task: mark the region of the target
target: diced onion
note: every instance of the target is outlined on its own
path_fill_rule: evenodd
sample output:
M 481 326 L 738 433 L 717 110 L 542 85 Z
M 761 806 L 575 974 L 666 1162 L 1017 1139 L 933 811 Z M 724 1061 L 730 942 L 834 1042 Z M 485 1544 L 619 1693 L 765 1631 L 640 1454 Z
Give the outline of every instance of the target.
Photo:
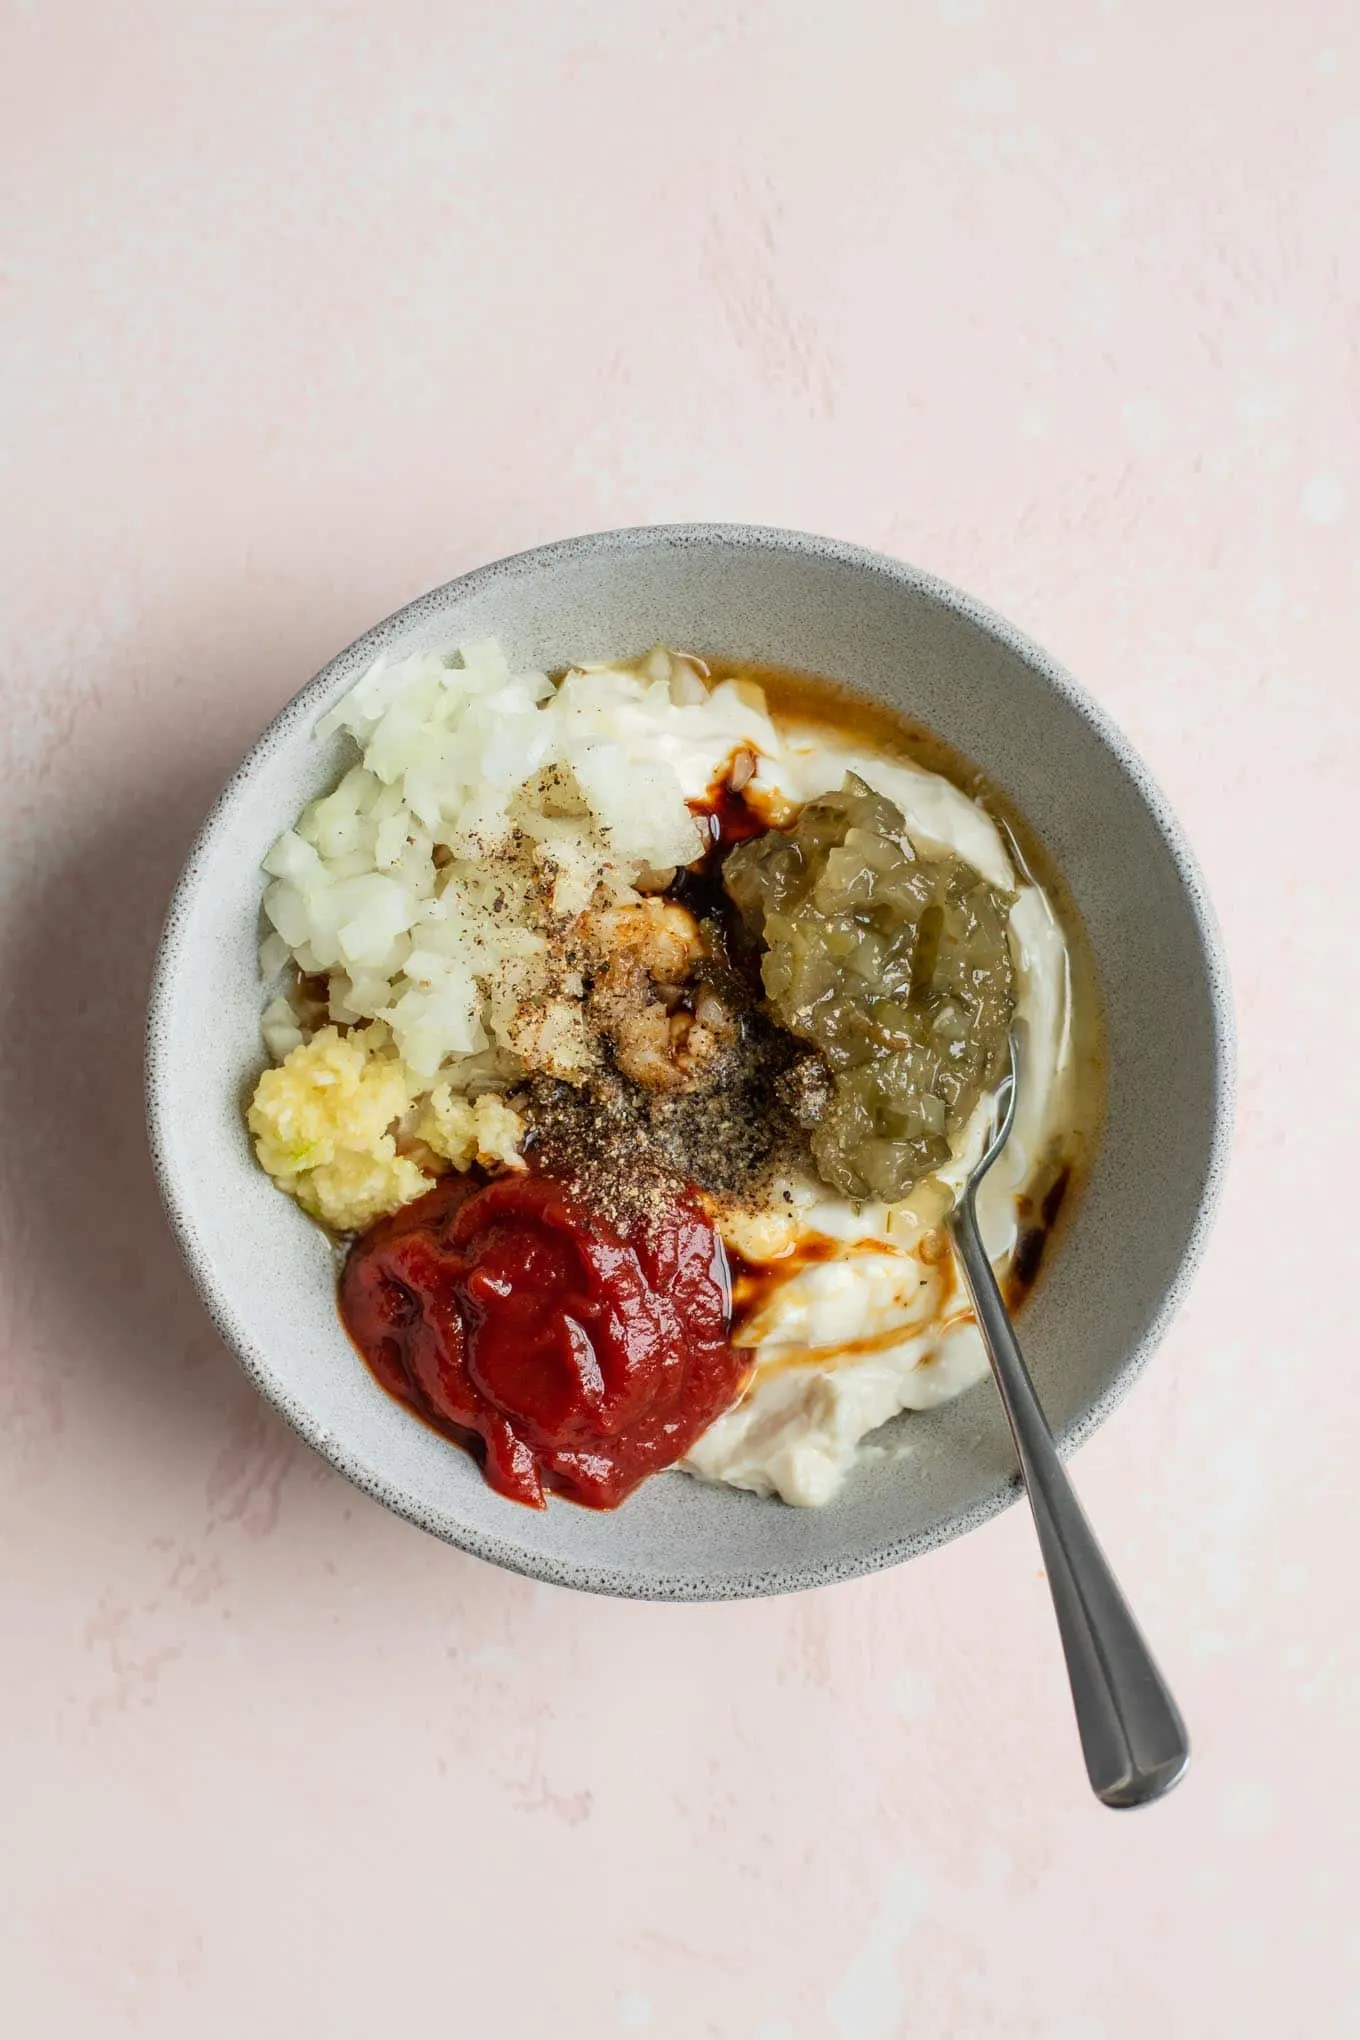
M 362 755 L 270 848 L 263 908 L 272 930 L 260 955 L 270 981 L 293 960 L 302 976 L 329 974 L 331 1018 L 343 1026 L 383 1017 L 408 1068 L 428 1078 L 492 1048 L 514 1052 L 536 995 L 547 996 L 542 935 L 533 931 L 524 890 L 511 899 L 489 864 L 515 836 L 529 845 L 521 865 L 553 914 L 569 921 L 596 901 L 635 898 L 635 883 L 651 887 L 701 854 L 705 841 L 688 806 L 735 749 L 752 758 L 771 737 L 764 720 L 727 682 L 710 690 L 697 662 L 658 648 L 639 669 L 570 674 L 558 688 L 540 671 L 515 672 L 496 640 L 486 638 L 450 657 L 427 651 L 393 662 L 381 656 L 318 724 L 319 736 L 349 733 Z M 581 1050 L 565 1018 L 543 1010 L 533 1024 L 564 1069 Z M 272 1038 L 281 1043 L 297 1018 L 270 1008 Z

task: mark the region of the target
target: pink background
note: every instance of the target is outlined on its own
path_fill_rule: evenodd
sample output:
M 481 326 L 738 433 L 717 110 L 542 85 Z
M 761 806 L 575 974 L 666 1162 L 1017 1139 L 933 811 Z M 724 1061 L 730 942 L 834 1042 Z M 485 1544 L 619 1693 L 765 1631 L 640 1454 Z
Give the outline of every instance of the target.
M 5 0 L 0 31 L 3 689 L 5 1291 L 0 1329 L 0 2003 L 15 2040 L 654 2034 L 660 2040 L 1130 2040 L 1360 2033 L 1352 1896 L 1356 1700 L 1355 1311 L 1339 1277 L 1353 1183 L 1360 337 L 1360 17 L 1349 2 L 845 0 L 142 0 Z M 1181 1695 L 1198 1744 L 1190 1781 L 1161 1809 L 1116 1818 L 1086 1799 L 1043 1580 L 1023 1513 L 893 1575 L 774 1604 L 682 1609 L 601 1603 L 496 1574 L 387 1517 L 298 1446 L 235 1372 L 196 1304 L 159 1217 L 141 1135 L 138 1027 L 166 893 L 209 795 L 262 724 L 317 666 L 378 615 L 474 563 L 582 528 L 709 516 L 798 524 L 890 550 L 967 585 L 1054 649 L 1124 724 L 1177 804 L 1204 861 L 1234 959 L 1243 1041 L 1238 1159 L 1206 1267 L 1159 1361 L 1077 1467 L 1082 1490 Z

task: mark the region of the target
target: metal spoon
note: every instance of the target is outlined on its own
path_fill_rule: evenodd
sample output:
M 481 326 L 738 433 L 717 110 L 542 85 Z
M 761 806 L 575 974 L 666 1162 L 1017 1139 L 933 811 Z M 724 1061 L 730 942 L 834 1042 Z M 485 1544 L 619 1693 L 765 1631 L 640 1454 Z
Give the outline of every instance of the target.
M 1010 1066 L 997 1092 L 995 1132 L 948 1221 L 1014 1440 L 1038 1534 L 1060 1630 L 1086 1766 L 1093 1791 L 1106 1806 L 1130 1807 L 1159 1798 L 1181 1778 L 1189 1762 L 1189 1742 L 1182 1718 L 1110 1570 L 1067 1477 L 1026 1366 L 979 1231 L 975 1201 L 977 1188 L 1005 1145 L 1013 1125 L 1019 1080 L 1019 1043 L 1011 1035 Z

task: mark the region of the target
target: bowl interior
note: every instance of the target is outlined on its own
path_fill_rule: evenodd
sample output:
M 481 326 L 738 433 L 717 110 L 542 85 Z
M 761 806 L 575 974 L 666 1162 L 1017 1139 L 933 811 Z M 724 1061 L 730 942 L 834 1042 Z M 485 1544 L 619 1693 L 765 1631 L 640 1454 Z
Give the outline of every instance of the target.
M 209 815 L 172 905 L 153 994 L 148 1065 L 153 1147 L 172 1222 L 215 1322 L 260 1387 L 309 1440 L 361 1486 L 448 1541 L 540 1577 L 603 1591 L 674 1598 L 728 1597 L 811 1585 L 897 1561 L 983 1520 L 1015 1493 L 1013 1456 L 992 1385 L 893 1427 L 904 1453 L 862 1467 L 833 1506 L 806 1512 L 665 1473 L 611 1516 L 557 1501 L 537 1514 L 496 1497 L 467 1457 L 423 1428 L 378 1389 L 348 1345 L 335 1314 L 333 1253 L 325 1238 L 254 1166 L 241 1114 L 261 1060 L 257 961 L 261 857 L 304 802 L 333 782 L 346 752 L 342 739 L 316 744 L 313 724 L 381 649 L 395 655 L 498 635 L 515 663 L 550 667 L 630 653 L 658 640 L 809 669 L 844 680 L 924 720 L 970 756 L 1018 803 L 1066 876 L 1090 936 L 1105 1002 L 1111 1068 L 1107 1123 L 1092 1180 L 1021 1321 L 1026 1351 L 1052 1423 L 1065 1446 L 1079 1441 L 1109 1410 L 1153 1344 L 1183 1284 L 1205 1225 L 1227 1128 L 1227 1005 L 1210 917 L 1175 825 L 1122 742 L 1053 662 L 975 604 L 903 566 L 825 541 L 746 529 L 674 527 L 573 541 L 482 570 L 421 599 L 342 654 L 273 723 Z

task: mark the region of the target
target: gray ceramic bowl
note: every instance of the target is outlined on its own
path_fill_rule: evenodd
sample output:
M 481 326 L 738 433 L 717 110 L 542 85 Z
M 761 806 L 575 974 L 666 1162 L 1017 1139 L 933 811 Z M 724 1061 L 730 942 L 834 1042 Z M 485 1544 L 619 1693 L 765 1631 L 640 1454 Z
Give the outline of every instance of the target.
M 377 1387 L 349 1347 L 337 1320 L 330 1244 L 254 1165 L 241 1112 L 261 1059 L 256 963 L 261 859 L 280 830 L 338 774 L 344 743 L 314 741 L 315 721 L 374 658 L 499 636 L 514 662 L 547 668 L 634 651 L 659 640 L 828 673 L 911 711 L 967 753 L 1018 802 L 1068 877 L 1093 942 L 1108 1016 L 1111 1080 L 1105 1137 L 1084 1199 L 1024 1317 L 1025 1346 L 1061 1445 L 1075 1447 L 1110 1412 L 1150 1353 L 1183 1291 L 1205 1233 L 1228 1138 L 1231 1078 L 1230 1007 L 1213 919 L 1180 830 L 1128 745 L 1058 666 L 998 618 L 956 591 L 894 561 L 808 535 L 740 527 L 677 526 L 609 533 L 558 544 L 477 570 L 408 606 L 337 657 L 274 721 L 218 799 L 195 845 L 172 902 L 150 1001 L 148 1084 L 153 1153 L 171 1224 L 214 1323 L 263 1393 L 317 1450 L 362 1488 L 414 1522 L 467 1551 L 543 1579 L 624 1596 L 688 1599 L 740 1597 L 818 1585 L 896 1563 L 988 1519 L 1016 1495 L 1013 1454 L 990 1382 L 931 1414 L 909 1416 L 911 1455 L 863 1467 L 833 1506 L 806 1512 L 669 1473 L 654 1478 L 616 1514 L 596 1514 L 559 1500 L 538 1514 L 497 1497 L 467 1457 L 416 1422 Z

